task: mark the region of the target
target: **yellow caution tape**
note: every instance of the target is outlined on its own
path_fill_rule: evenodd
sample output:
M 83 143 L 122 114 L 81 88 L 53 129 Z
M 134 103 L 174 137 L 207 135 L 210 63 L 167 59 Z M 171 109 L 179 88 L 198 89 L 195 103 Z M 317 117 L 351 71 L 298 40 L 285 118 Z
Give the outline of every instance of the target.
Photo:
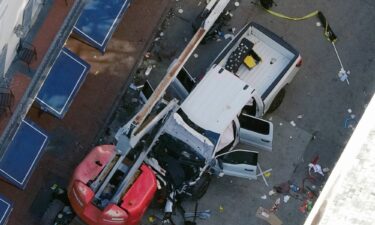
M 287 16 L 283 14 L 270 10 L 262 6 L 262 8 L 270 14 L 277 17 L 290 20 L 297 21 L 308 19 L 313 17 L 316 16 L 320 17 L 321 16 L 323 17 L 325 22 L 324 21 L 323 27 L 324 25 L 324 35 L 328 40 L 329 41 L 333 43 L 336 42 L 337 39 L 333 32 L 328 26 L 329 26 L 328 23 L 322 13 L 318 10 L 312 12 L 302 17 L 293 17 Z M 321 13 L 320 14 L 320 15 L 317 14 Z
M 280 13 L 267 9 L 263 7 L 265 11 L 266 10 L 269 13 L 275 16 L 286 19 L 295 21 L 304 20 L 315 16 L 320 12 L 317 10 L 312 12 L 302 17 L 290 17 Z

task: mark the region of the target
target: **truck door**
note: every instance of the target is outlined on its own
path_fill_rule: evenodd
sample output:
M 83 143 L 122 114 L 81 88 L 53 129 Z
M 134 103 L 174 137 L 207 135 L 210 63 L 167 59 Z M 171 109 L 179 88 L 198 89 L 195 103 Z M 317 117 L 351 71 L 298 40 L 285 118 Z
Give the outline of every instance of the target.
M 258 152 L 246 150 L 234 150 L 229 152 L 219 155 L 218 160 L 219 166 L 222 174 L 232 176 L 243 178 L 253 179 L 257 179 L 257 170 L 258 156 Z
M 239 128 L 240 143 L 250 147 L 256 147 L 263 150 L 272 151 L 273 128 L 273 124 L 271 122 L 261 119 L 245 114 L 241 113 L 238 119 L 239 120 L 240 130 Z
M 182 67 L 181 71 L 179 72 L 177 76 L 170 85 L 169 90 L 172 94 L 173 96 L 178 98 L 181 102 L 182 101 L 187 98 L 187 97 L 191 91 L 192 91 L 195 86 L 196 82 L 195 80 L 185 67 Z

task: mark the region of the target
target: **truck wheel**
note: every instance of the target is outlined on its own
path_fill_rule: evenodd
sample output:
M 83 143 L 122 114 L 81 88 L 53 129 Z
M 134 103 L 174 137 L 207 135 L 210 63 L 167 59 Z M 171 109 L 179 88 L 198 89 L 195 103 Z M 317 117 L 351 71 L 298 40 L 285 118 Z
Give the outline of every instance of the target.
M 49 205 L 49 206 L 43 215 L 40 222 L 41 225 L 53 225 L 55 222 L 56 217 L 58 214 L 64 207 L 64 203 L 61 201 L 57 199 L 54 199 Z
M 282 88 L 276 96 L 270 106 L 267 112 L 267 113 L 271 113 L 275 111 L 281 104 L 285 96 L 286 91 L 285 88 Z
M 204 196 L 208 189 L 211 179 L 211 175 L 207 173 L 206 173 L 202 175 L 201 179 L 197 181 L 197 182 L 192 188 L 191 195 L 192 193 L 191 198 L 193 200 L 198 200 Z

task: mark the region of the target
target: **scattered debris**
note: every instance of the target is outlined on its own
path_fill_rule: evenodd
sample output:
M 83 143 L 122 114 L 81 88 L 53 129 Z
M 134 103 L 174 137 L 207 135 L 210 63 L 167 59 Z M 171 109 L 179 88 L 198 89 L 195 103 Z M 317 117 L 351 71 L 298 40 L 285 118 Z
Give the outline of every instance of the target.
M 257 217 L 263 220 L 264 220 L 270 224 L 271 225 L 281 225 L 283 224 L 281 220 L 272 212 L 269 211 L 269 210 L 262 208 L 264 207 L 260 207 L 257 209 L 256 216 Z
M 134 103 L 138 102 L 138 99 L 137 98 L 133 98 L 132 97 L 131 102 Z
M 296 126 L 296 123 L 292 120 L 291 122 L 290 120 L 290 124 L 294 127 Z
M 271 172 L 265 172 L 264 174 L 265 178 L 266 176 L 267 178 L 271 176 Z
M 194 56 L 194 58 L 198 58 L 198 54 L 196 53 L 192 56 Z
M 290 136 L 289 139 L 293 139 L 293 136 Z
M 319 27 L 321 26 L 321 23 L 320 22 L 316 22 L 316 26 Z
M 200 219 L 206 220 L 210 218 L 211 216 L 211 212 L 208 208 L 208 210 L 193 212 L 188 212 L 184 213 L 184 217 L 186 218 L 190 218 L 197 217 Z
M 266 198 L 267 200 L 267 195 L 263 195 L 262 197 L 261 195 L 261 199 L 265 200 Z
M 303 114 L 301 114 L 297 116 L 298 119 L 302 119 L 303 118 Z
M 156 221 L 156 217 L 152 215 L 148 217 L 148 219 L 149 223 L 154 223 Z
M 289 182 L 284 182 L 277 186 L 274 186 L 274 190 L 278 193 L 282 194 L 289 193 L 290 189 L 290 187 Z
M 344 128 L 354 128 L 355 122 L 356 124 L 355 114 L 352 114 L 346 118 L 344 122 Z
M 152 72 L 150 71 L 154 68 L 153 67 L 152 65 L 149 65 L 146 70 L 145 73 L 146 77 L 147 76 Z
M 134 83 L 131 83 L 129 86 L 129 88 L 136 91 L 137 89 L 138 91 L 138 89 Z
M 178 9 L 178 13 L 182 14 L 183 13 L 183 9 L 179 8 L 181 9 Z
M 298 185 L 292 184 L 290 186 L 290 190 L 292 190 L 294 192 L 298 192 L 300 189 Z
M 348 108 L 350 109 L 347 110 L 350 115 L 352 113 L 352 109 Z
M 323 176 L 324 176 L 324 174 L 320 165 L 318 164 L 309 163 L 308 168 L 309 166 L 309 173 L 310 173 L 312 169 L 314 173 L 317 173 Z
M 321 170 L 325 173 L 327 173 L 331 170 L 327 167 L 326 167 Z
M 283 199 L 284 203 L 287 203 L 289 201 L 290 197 L 289 195 L 285 195 Z
M 259 162 L 257 165 L 258 170 L 259 168 L 260 174 L 256 175 L 258 176 L 262 176 L 262 177 L 264 181 L 266 186 L 268 187 L 269 186 L 267 181 L 264 175 L 264 173 L 271 171 L 273 169 L 270 169 L 265 171 L 264 172 L 260 166 Z
M 267 119 L 270 121 L 272 121 L 273 120 L 272 116 Z
M 279 208 L 281 200 L 280 198 L 277 198 L 275 201 L 274 205 L 271 207 L 270 212 L 276 212 Z
M 301 204 L 300 211 L 303 213 L 309 213 L 311 210 L 313 205 L 311 200 L 305 200 L 302 205 Z
M 271 196 L 275 194 L 277 192 L 273 189 L 271 190 L 270 190 L 268 194 L 270 195 L 268 196 Z
M 231 39 L 234 39 L 234 35 L 232 34 L 225 34 L 224 37 L 225 40 L 229 39 L 233 40 Z

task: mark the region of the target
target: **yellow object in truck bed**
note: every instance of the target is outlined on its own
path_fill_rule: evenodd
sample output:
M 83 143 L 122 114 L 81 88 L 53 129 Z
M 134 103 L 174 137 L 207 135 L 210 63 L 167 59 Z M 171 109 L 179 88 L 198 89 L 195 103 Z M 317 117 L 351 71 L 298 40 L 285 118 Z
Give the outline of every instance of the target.
M 250 69 L 255 67 L 256 66 L 256 62 L 254 58 L 250 55 L 246 56 L 244 60 L 244 64 Z

